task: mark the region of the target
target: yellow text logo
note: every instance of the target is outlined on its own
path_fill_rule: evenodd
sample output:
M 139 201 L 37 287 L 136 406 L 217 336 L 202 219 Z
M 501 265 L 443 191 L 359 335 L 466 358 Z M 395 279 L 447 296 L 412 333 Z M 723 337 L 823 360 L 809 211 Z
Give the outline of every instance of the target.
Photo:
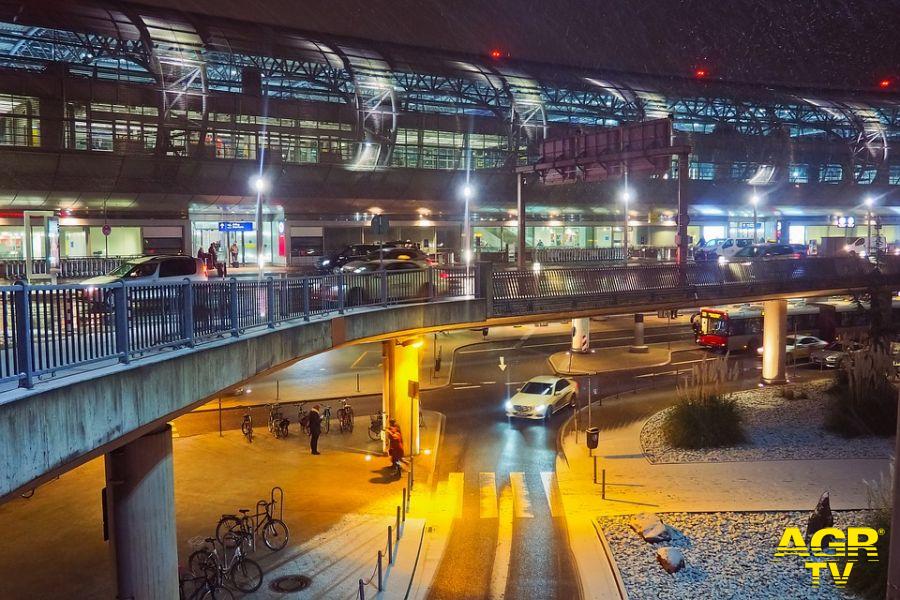
M 878 554 L 875 545 L 881 532 L 867 527 L 849 527 L 846 531 L 833 527 L 824 528 L 814 533 L 807 544 L 799 528 L 791 527 L 785 529 L 774 554 L 775 558 L 791 557 L 819 559 L 806 561 L 804 565 L 810 572 L 812 585 L 817 587 L 821 584 L 823 573 L 830 575 L 837 587 L 845 586 L 855 563 L 861 561 L 878 562 Z

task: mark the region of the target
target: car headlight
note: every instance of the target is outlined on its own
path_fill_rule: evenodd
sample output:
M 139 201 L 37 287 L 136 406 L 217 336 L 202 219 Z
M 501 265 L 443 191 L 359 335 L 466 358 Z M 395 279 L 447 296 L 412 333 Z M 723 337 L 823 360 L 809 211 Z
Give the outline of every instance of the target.
M 727 261 L 726 257 L 722 256 L 719 256 L 717 260 L 718 264 L 722 265 L 727 263 Z
M 758 347 L 757 350 L 757 354 L 762 356 L 764 349 L 763 347 Z
M 322 265 L 325 266 L 329 265 L 332 262 L 328 259 L 326 259 L 322 261 Z
M 546 405 L 542 404 L 539 405 L 535 407 L 535 412 L 538 413 L 543 413 L 546 409 L 547 408 Z
M 506 401 L 504 405 L 506 410 L 511 412 L 513 409 L 513 405 L 511 401 Z

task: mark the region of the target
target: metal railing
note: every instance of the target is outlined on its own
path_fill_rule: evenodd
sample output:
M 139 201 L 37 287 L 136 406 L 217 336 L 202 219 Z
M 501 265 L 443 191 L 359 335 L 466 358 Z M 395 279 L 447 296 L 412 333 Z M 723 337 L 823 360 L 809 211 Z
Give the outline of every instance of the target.
M 358 578 L 357 600 L 366 600 L 366 591 L 369 586 L 374 587 L 377 595 L 385 590 L 385 569 L 384 560 L 388 560 L 388 565 L 394 564 L 399 547 L 399 543 L 402 538 L 405 528 L 407 515 L 411 509 L 411 502 L 414 479 L 412 471 L 407 471 L 407 486 L 402 489 L 401 504 L 396 507 L 396 511 L 394 525 L 387 525 L 387 533 L 386 544 L 383 549 L 377 550 L 373 571 L 368 578 Z
M 493 271 L 491 263 L 479 263 L 472 267 L 436 267 L 403 271 L 385 271 L 257 280 L 224 279 L 170 283 L 123 282 L 93 287 L 76 284 L 35 286 L 24 284 L 0 286 L 0 383 L 16 382 L 19 386 L 32 387 L 37 381 L 64 373 L 84 370 L 97 363 L 129 362 L 136 357 L 166 349 L 196 346 L 220 337 L 238 337 L 249 330 L 273 328 L 282 323 L 352 310 L 453 297 L 474 297 L 488 299 L 488 316 L 511 316 L 566 310 L 613 307 L 628 310 L 653 303 L 710 302 L 739 297 L 865 288 L 874 285 L 900 287 L 900 257 L 888 257 L 877 273 L 873 264 L 859 258 L 835 257 L 738 263 L 656 264 L 640 266 L 556 268 Z
M 122 256 L 99 257 L 95 256 L 87 257 L 69 257 L 60 259 L 58 276 L 63 279 L 85 278 L 104 275 L 117 268 L 125 261 L 138 257 L 140 255 L 120 255 Z M 26 261 L 22 259 L 0 260 L 0 278 L 12 281 L 26 278 Z M 33 273 L 40 274 L 48 274 L 48 262 L 43 259 L 32 259 Z
M 535 249 L 532 254 L 534 261 L 541 264 L 584 263 L 620 262 L 624 260 L 624 250 L 621 246 L 614 248 L 551 248 Z M 674 261 L 675 249 L 671 247 L 637 246 L 629 248 L 628 255 L 630 260 L 654 260 L 664 262 Z
M 286 321 L 305 320 L 328 313 L 341 313 L 355 308 L 381 306 L 474 294 L 475 269 L 434 267 L 429 269 L 255 280 L 226 279 L 164 283 L 119 282 L 101 286 L 86 286 L 81 284 L 0 286 L 0 382 L 18 381 L 20 386 L 32 387 L 36 381 L 104 362 L 127 362 L 144 354 L 170 348 L 195 346 L 222 336 L 239 336 L 250 329 L 273 328 Z

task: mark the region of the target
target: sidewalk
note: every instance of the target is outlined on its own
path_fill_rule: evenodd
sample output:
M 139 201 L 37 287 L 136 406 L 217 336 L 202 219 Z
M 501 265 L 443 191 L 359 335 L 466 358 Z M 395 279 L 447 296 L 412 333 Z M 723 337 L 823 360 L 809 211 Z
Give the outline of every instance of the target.
M 259 426 L 250 445 L 238 431 L 226 431 L 222 438 L 217 432 L 174 439 L 175 500 L 179 562 L 184 565 L 197 543 L 213 533 L 220 515 L 255 506 L 275 485 L 284 488 L 283 517 L 291 531 L 288 547 L 274 554 L 260 545 L 254 555 L 265 573 L 263 587 L 249 598 L 284 597 L 270 590 L 270 584 L 282 575 L 303 575 L 312 579 L 303 597 L 356 598 L 359 578 L 369 578 L 375 566 L 377 550 L 385 546 L 388 526 L 394 524 L 406 477 L 395 479 L 388 470 L 388 459 L 380 454 L 380 444 L 369 440 L 366 431 L 369 417 L 358 418 L 352 435 L 331 433 L 320 438 L 321 456 L 310 456 L 307 437 L 293 428 L 287 439 L 276 439 Z M 106 599 L 115 596 L 115 577 L 108 547 L 101 537 L 100 491 L 105 484 L 103 458 L 98 458 L 37 489 L 32 499 L 17 499 L 0 506 L 0 517 L 10 524 L 0 551 L 0 560 L 13 575 L 4 580 L 3 598 L 27 599 L 40 589 L 65 590 L 67 597 Z M 422 430 L 422 454 L 414 459 L 415 486 L 395 565 L 385 570 L 390 597 L 402 597 L 414 576 L 430 504 L 428 491 L 443 425 L 443 415 L 425 411 L 426 426 Z M 368 587 L 367 596 L 374 597 L 375 587 Z M 37 521 L 25 515 L 42 515 Z
M 248 394 L 222 397 L 222 408 L 270 403 L 276 400 L 276 390 L 281 402 L 336 399 L 381 394 L 383 382 L 381 363 L 381 346 L 378 342 L 341 348 L 307 358 L 274 373 L 253 379 L 245 388 L 253 390 Z M 461 348 L 476 344 L 528 339 L 533 337 L 570 335 L 571 323 L 546 323 L 490 328 L 485 338 L 481 329 L 465 330 L 423 336 L 425 344 L 420 353 L 420 375 L 421 389 L 426 390 L 443 387 L 449 383 L 455 351 Z M 591 321 L 591 332 L 621 331 L 624 337 L 632 336 L 634 319 L 629 315 Z M 646 333 L 651 334 L 667 326 L 667 320 L 649 314 L 645 317 Z M 437 354 L 442 356 L 441 371 L 434 372 L 434 358 Z M 672 326 L 677 327 L 688 323 L 686 318 L 680 317 L 672 321 Z M 199 410 L 218 409 L 218 401 L 214 400 Z
M 651 464 L 644 458 L 639 435 L 647 418 L 641 418 L 617 428 L 602 429 L 598 450 L 598 481 L 602 480 L 605 469 L 606 499 L 601 499 L 601 484 L 593 484 L 593 460 L 589 455 L 583 432 L 577 442 L 568 422 L 561 436 L 561 453 L 557 459 L 558 481 L 573 541 L 573 551 L 579 559 L 579 568 L 588 598 L 618 597 L 614 570 L 606 560 L 599 530 L 592 537 L 590 529 L 596 517 L 647 512 L 690 512 L 811 510 L 824 490 L 830 491 L 833 510 L 867 508 L 866 488 L 862 480 L 876 480 L 888 471 L 889 460 L 883 459 L 788 460 L 716 463 Z M 654 390 L 636 396 L 646 400 L 664 402 L 672 397 L 672 390 Z

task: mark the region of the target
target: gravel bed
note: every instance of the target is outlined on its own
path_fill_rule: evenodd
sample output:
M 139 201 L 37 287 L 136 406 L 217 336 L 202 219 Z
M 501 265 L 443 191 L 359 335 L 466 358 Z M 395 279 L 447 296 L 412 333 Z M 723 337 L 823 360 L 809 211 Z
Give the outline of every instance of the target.
M 661 427 L 669 408 L 658 413 L 649 418 L 641 430 L 641 444 L 645 455 L 651 463 L 713 462 L 812 459 L 889 458 L 893 450 L 893 438 L 862 437 L 846 439 L 828 432 L 823 427 L 825 413 L 824 406 L 828 399 L 826 390 L 831 382 L 818 382 L 802 386 L 808 397 L 788 400 L 782 397 L 780 388 L 768 387 L 740 392 L 733 395 L 743 418 L 743 426 L 749 442 L 736 446 L 701 450 L 675 449 L 667 444 Z
M 786 526 L 798 526 L 804 531 L 809 513 L 792 512 L 744 513 L 659 513 L 660 517 L 674 535 L 671 541 L 654 544 L 645 543 L 628 525 L 629 517 L 599 517 L 598 521 L 608 540 L 631 600 L 680 598 L 725 600 L 732 599 L 857 599 L 850 591 L 842 591 L 835 587 L 830 577 L 823 574 L 822 583 L 817 589 L 810 586 L 810 573 L 804 566 L 804 559 L 795 557 L 774 558 L 775 548 Z M 686 566 L 674 575 L 667 574 L 656 561 L 656 550 L 663 546 L 673 546 L 683 550 Z M 865 511 L 834 512 L 835 527 L 858 526 L 865 522 Z

